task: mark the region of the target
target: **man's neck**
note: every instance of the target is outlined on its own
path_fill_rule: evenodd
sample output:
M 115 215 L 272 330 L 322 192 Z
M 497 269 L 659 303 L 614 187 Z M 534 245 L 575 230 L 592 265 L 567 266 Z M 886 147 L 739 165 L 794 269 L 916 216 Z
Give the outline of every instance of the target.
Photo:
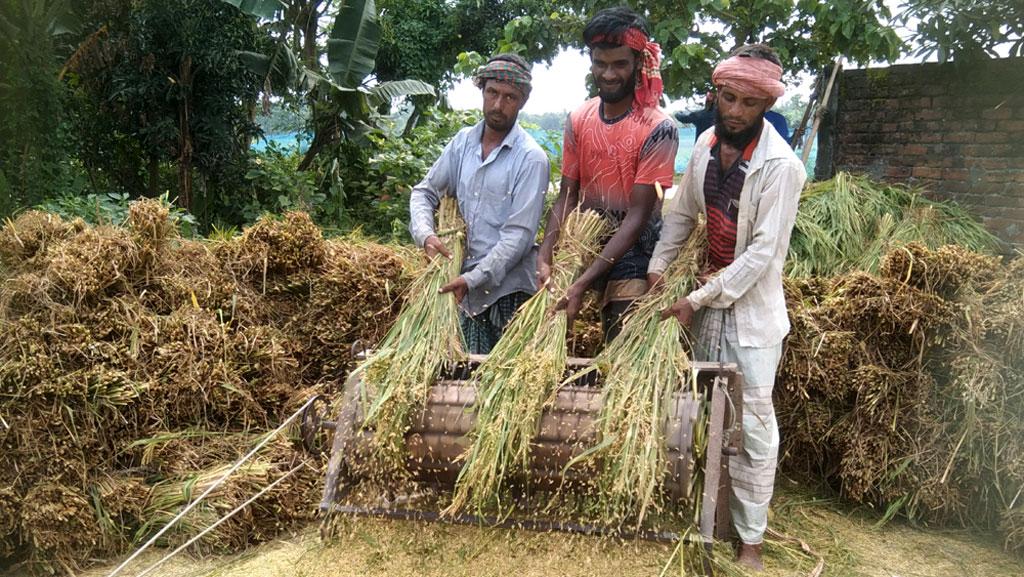
M 481 139 L 482 151 L 482 157 L 485 161 L 492 151 L 502 143 L 511 130 L 511 128 L 508 130 L 500 132 L 493 129 L 485 124 Z
M 605 119 L 614 119 L 620 117 L 632 108 L 634 98 L 631 94 L 628 98 L 624 98 L 618 102 L 614 103 L 610 103 L 602 100 L 601 105 L 602 114 Z

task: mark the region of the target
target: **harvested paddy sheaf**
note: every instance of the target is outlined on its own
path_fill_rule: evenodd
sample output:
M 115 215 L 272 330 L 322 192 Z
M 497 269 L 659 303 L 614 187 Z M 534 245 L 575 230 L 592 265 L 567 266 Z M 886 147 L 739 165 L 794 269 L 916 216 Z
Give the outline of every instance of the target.
M 856 271 L 826 281 L 801 279 L 787 282 L 787 297 L 794 328 L 787 342 L 776 398 L 784 440 L 785 466 L 825 479 L 847 498 L 876 508 L 887 518 L 898 514 L 929 523 L 996 529 L 1002 523 L 1009 549 L 1020 548 L 1020 531 L 1013 521 L 1024 484 L 1024 369 L 1020 334 L 1024 326 L 1024 281 L 1018 260 L 1005 266 L 998 259 L 951 245 L 930 249 L 919 243 L 892 249 L 880 263 L 878 276 Z
M 307 215 L 292 212 L 280 220 L 265 217 L 237 238 L 202 243 L 180 237 L 165 205 L 153 200 L 133 203 L 123 226 L 91 226 L 39 212 L 27 212 L 0 229 L 0 456 L 0 566 L 21 565 L 39 573 L 73 572 L 93 560 L 118 555 L 152 535 L 313 393 L 331 387 L 343 377 L 350 342 L 359 338 L 376 340 L 390 324 L 413 267 L 406 250 L 374 244 L 360 238 L 325 240 Z M 294 474 L 192 547 L 195 552 L 234 550 L 268 539 L 313 514 L 319 463 L 296 450 L 294 428 L 272 441 L 162 538 L 165 545 L 179 544 L 286 472 L 307 460 Z
M 974 252 L 993 252 L 999 241 L 965 210 L 951 203 L 934 201 L 927 198 L 921 190 L 900 185 L 875 182 L 866 177 L 840 172 L 832 179 L 808 184 L 803 191 L 790 244 L 785 273 L 791 276 L 809 276 L 828 277 L 854 271 L 877 272 L 882 257 L 894 248 L 916 242 L 933 249 L 946 245 L 957 245 Z
M 403 476 L 406 462 L 405 436 L 413 419 L 425 406 L 430 388 L 436 382 L 443 366 L 463 360 L 465 356 L 457 303 L 452 295 L 439 293 L 440 289 L 459 275 L 464 254 L 465 226 L 454 197 L 446 196 L 440 202 L 437 223 L 438 235 L 450 247 L 451 258 L 437 254 L 409 288 L 409 297 L 391 329 L 370 356 L 357 370 L 363 377 L 363 400 L 366 417 L 362 426 L 374 430 L 374 443 L 367 473 L 380 478 L 399 478 Z
M 461 457 L 464 463 L 458 477 L 452 501 L 445 513 L 454 514 L 468 508 L 477 512 L 497 506 L 506 515 L 509 511 L 505 495 L 510 483 L 529 469 L 532 440 L 537 433 L 543 408 L 551 403 L 565 372 L 567 355 L 567 320 L 565 312 L 555 310 L 559 299 L 600 252 L 600 240 L 610 232 L 608 222 L 595 212 L 577 209 L 566 216 L 556 248 L 548 286 L 544 287 L 519 308 L 502 337 L 486 359 L 473 374 L 472 381 L 476 387 L 475 424 L 469 435 L 469 447 Z
M 0 568 L 19 564 L 37 573 L 74 572 L 84 565 L 125 552 L 153 535 L 313 393 L 334 389 L 345 377 L 349 345 L 358 338 L 371 346 L 385 338 L 423 264 L 417 251 L 352 236 L 328 240 L 303 213 L 262 219 L 237 237 L 202 242 L 179 237 L 164 205 L 147 200 L 133 205 L 123 226 L 92 226 L 39 212 L 27 212 L 0 229 Z M 806 195 L 794 240 L 786 289 L 793 329 L 786 346 L 776 398 L 787 467 L 825 480 L 852 502 L 868 504 L 884 516 L 903 515 L 928 523 L 1000 529 L 1008 550 L 1024 551 L 1024 376 L 1024 258 L 1005 263 L 989 255 L 991 237 L 956 210 L 895 189 L 847 177 Z M 177 546 L 286 472 L 296 473 L 191 547 L 195 553 L 233 551 L 273 537 L 312 515 L 320 477 L 317 463 L 298 450 L 292 427 L 245 464 L 157 544 Z M 519 337 L 517 347 L 531 346 L 529 374 L 564 366 L 566 354 L 599 355 L 600 330 L 596 306 L 578 319 L 567 351 L 564 326 L 531 309 L 545 340 Z M 601 482 L 608 517 L 636 519 L 636 511 L 658 512 L 652 480 L 603 454 Z M 608 446 L 628 437 L 658 441 L 645 418 L 662 419 L 652 403 L 670 393 L 664 382 L 651 383 L 644 399 L 629 396 L 628 378 L 605 392 L 625 413 L 601 421 Z M 562 373 L 525 396 L 510 420 L 487 422 L 498 431 L 528 430 Z M 508 484 L 483 480 L 464 507 L 492 505 Z M 498 461 L 514 466 L 523 445 L 521 434 Z M 666 363 L 650 370 L 676 370 L 678 358 L 658 357 Z M 501 377 L 491 383 L 494 394 L 512 392 Z M 651 351 L 678 338 L 664 335 L 660 344 L 636 341 Z M 623 478 L 644 489 L 638 493 L 622 492 Z M 874 205 L 858 195 L 868 189 L 878 191 Z M 854 195 L 838 204 L 826 197 L 836 192 Z M 654 464 L 658 455 L 626 449 Z M 902 209 L 877 208 L 886 198 Z

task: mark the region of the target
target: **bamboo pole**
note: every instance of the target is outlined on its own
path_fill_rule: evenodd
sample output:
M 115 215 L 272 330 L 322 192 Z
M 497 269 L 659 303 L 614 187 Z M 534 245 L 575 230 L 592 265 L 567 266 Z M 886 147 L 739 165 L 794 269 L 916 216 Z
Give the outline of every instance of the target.
M 813 126 L 804 145 L 801 159 L 804 164 L 807 162 L 813 142 L 819 128 L 821 120 L 828 102 L 838 71 L 841 69 L 841 57 L 834 62 L 831 76 L 821 100 L 818 105 Z

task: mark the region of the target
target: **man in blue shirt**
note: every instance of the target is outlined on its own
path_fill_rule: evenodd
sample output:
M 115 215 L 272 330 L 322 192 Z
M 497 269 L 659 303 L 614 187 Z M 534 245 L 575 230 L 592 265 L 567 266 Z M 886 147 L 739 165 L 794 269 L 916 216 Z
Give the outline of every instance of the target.
M 410 233 L 429 258 L 439 254 L 450 257 L 448 249 L 434 232 L 434 213 L 443 195 L 457 197 L 460 212 L 467 225 L 466 251 L 461 274 L 442 288 L 441 292 L 452 293 L 460 305 L 463 332 L 469 353 L 487 354 L 497 342 L 516 309 L 537 291 L 535 241 L 550 175 L 547 155 L 531 136 L 518 125 L 517 116 L 529 97 L 531 77 L 528 64 L 518 55 L 503 54 L 492 57 L 474 76 L 474 83 L 482 90 L 484 120 L 476 125 L 462 129 L 446 147 L 425 178 L 412 191 L 410 201 Z

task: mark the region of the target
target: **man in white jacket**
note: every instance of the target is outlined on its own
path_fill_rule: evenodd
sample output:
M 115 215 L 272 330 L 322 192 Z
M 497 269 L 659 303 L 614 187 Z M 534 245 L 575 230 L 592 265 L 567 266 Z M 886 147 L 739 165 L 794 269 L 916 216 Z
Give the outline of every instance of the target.
M 738 562 L 757 570 L 763 569 L 761 550 L 774 483 L 779 437 L 771 396 L 784 338 L 790 328 L 783 291 L 782 274 L 801 191 L 807 175 L 804 166 L 770 123 L 764 121 L 764 114 L 785 91 L 778 55 L 765 45 L 743 46 L 716 67 L 711 80 L 720 94 L 714 127 L 700 135 L 677 195 L 664 220 L 662 234 L 647 271 L 649 286 L 657 286 L 702 212 L 706 215 L 709 246 L 708 268 L 701 277 L 704 284 L 663 312 L 663 318 L 674 317 L 697 335 L 696 359 L 736 363 L 744 375 L 743 408 L 744 451 L 730 458 L 732 490 L 730 505 L 734 526 L 740 540 Z

